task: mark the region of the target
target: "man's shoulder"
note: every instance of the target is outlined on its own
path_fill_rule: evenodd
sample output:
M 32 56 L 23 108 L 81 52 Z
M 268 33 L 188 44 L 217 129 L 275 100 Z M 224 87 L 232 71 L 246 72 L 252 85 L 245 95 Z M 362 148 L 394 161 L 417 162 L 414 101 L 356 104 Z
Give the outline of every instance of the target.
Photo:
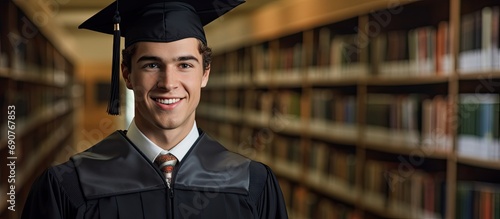
M 84 199 L 81 190 L 80 183 L 78 179 L 78 175 L 75 168 L 75 164 L 71 159 L 63 163 L 49 167 L 39 176 L 32 186 L 32 190 L 44 193 L 51 191 L 54 192 L 58 192 L 59 195 L 65 197 L 75 206 L 79 206 L 84 203 Z
M 69 177 L 76 177 L 77 174 L 76 171 L 82 160 L 79 158 L 81 158 L 93 151 L 100 151 L 105 150 L 105 148 L 111 146 L 103 142 L 111 137 L 115 139 L 115 142 L 117 136 L 113 136 L 118 134 L 118 130 L 103 140 L 90 147 L 83 151 L 72 155 L 67 161 L 52 166 L 46 169 L 46 171 L 42 174 L 44 175 L 52 180 L 56 180 L 60 182 Z
M 228 149 L 225 145 L 223 145 L 209 136 L 210 135 L 204 134 L 201 139 L 204 144 L 202 151 L 203 149 L 203 155 L 210 155 L 206 157 L 212 158 L 216 158 L 212 161 L 216 162 L 220 162 L 226 165 L 226 169 L 238 167 L 243 169 L 249 171 L 251 177 L 256 177 L 260 178 L 263 177 L 267 177 L 267 175 L 270 170 L 270 168 L 265 164 L 242 154 Z M 210 144 L 212 146 L 206 146 Z
M 58 164 L 48 168 L 45 174 L 49 175 L 48 176 L 53 178 L 60 182 L 64 181 L 67 178 L 72 177 L 76 177 L 75 163 L 71 160 L 69 160 L 63 163 L 59 164 Z
M 154 166 L 128 139 L 123 131 L 116 131 L 95 145 L 83 152 L 75 155 L 70 159 L 72 161 L 84 194 L 87 199 L 90 199 L 135 192 L 163 188 L 164 184 L 159 171 Z
M 102 144 L 102 141 L 94 145 L 81 152 L 75 154 L 71 156 L 68 160 L 64 162 L 50 167 L 45 170 L 39 177 L 40 183 L 48 183 L 54 186 L 59 186 L 66 191 L 65 187 L 71 187 L 75 186 L 79 187 L 80 183 L 78 169 L 81 165 L 83 160 L 81 158 L 93 151 L 98 150 L 102 150 L 101 147 L 106 147 L 107 144 Z
M 191 153 L 189 153 L 188 159 L 196 159 L 201 161 L 206 165 L 216 167 L 222 167 L 219 165 L 226 165 L 222 168 L 226 169 L 237 166 L 242 167 L 242 166 L 247 167 L 250 161 L 247 157 L 231 151 L 207 134 L 203 132 L 193 147 Z
M 95 144 L 84 151 L 78 154 L 76 154 L 73 158 L 83 154 L 90 153 L 88 152 L 97 153 L 107 154 L 110 153 L 115 153 L 113 149 L 117 149 L 116 146 L 122 146 L 118 149 L 124 148 L 122 147 L 130 143 L 128 139 L 125 135 L 125 131 L 117 130 Z

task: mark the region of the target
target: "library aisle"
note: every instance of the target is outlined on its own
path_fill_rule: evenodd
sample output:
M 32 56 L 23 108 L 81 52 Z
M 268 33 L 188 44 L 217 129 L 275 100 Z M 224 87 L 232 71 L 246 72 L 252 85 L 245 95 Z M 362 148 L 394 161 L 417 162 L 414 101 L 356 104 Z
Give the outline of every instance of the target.
M 206 26 L 206 33 L 214 53 L 208 86 L 202 90 L 201 102 L 197 111 L 197 125 L 231 150 L 269 165 L 278 177 L 291 219 L 430 218 L 455 219 L 500 218 L 500 0 L 338 0 L 271 0 L 259 6 L 249 1 L 252 9 L 235 11 L 240 14 L 216 21 Z M 125 129 L 130 117 L 105 117 L 105 94 L 109 84 L 100 83 L 109 79 L 107 63 L 91 67 L 78 62 L 46 32 L 30 35 L 25 31 L 36 25 L 19 1 L 0 1 L 0 90 L 1 124 L 0 155 L 4 164 L 0 168 L 0 197 L 6 197 L 0 204 L 0 218 L 17 219 L 31 183 L 46 167 L 65 160 L 71 155 L 92 145 L 116 129 Z M 97 78 L 81 78 L 80 71 L 93 72 Z M 17 211 L 9 210 L 15 204 Z
M 75 104 L 72 90 L 75 82 L 74 75 L 74 66 L 43 34 L 34 34 L 36 29 L 34 25 L 27 17 L 21 9 L 9 1 L 0 1 L 0 89 L 1 93 L 0 104 L 2 116 L 0 118 L 2 136 L 0 142 L 0 154 L 2 161 L 0 169 L 0 192 L 3 200 L 0 204 L 0 218 L 15 218 L 19 217 L 18 207 L 22 205 L 31 184 L 35 177 L 41 173 L 40 167 L 46 167 L 51 164 L 55 154 L 65 145 L 73 141 L 73 132 L 75 128 Z
M 0 153 L 2 164 L 0 168 L 0 198 L 0 218 L 10 219 L 19 218 L 26 198 L 32 183 L 47 167 L 67 161 L 70 156 L 87 148 L 112 132 L 117 127 L 123 127 L 121 120 L 105 115 L 107 99 L 97 95 L 97 91 L 93 93 L 94 87 L 99 87 L 99 81 L 109 81 L 108 65 L 88 67 L 77 62 L 73 54 L 82 51 L 69 51 L 63 40 L 53 37 L 59 33 L 49 24 L 37 25 L 48 20 L 35 20 L 51 15 L 50 11 L 37 11 L 29 7 L 30 2 L 22 1 L 0 1 L 0 106 L 1 110 L 0 123 Z M 90 75 L 89 72 L 105 78 L 101 80 Z M 104 104 L 99 104 L 99 99 L 106 99 Z M 77 75 L 83 72 L 87 75 Z

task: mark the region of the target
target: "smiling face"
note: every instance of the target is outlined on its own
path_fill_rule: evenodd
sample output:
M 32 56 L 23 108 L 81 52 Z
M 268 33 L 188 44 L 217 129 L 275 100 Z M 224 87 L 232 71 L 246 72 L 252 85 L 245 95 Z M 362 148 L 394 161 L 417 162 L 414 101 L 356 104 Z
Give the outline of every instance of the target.
M 163 147 L 166 141 L 176 144 L 188 134 L 194 124 L 196 108 L 200 100 L 201 88 L 206 86 L 209 74 L 209 69 L 204 69 L 202 56 L 199 51 L 199 41 L 193 37 L 171 42 L 137 42 L 135 51 L 131 58 L 130 68 L 122 64 L 122 72 L 127 88 L 133 90 L 135 101 L 135 116 L 134 120 L 137 126 L 150 140 Z

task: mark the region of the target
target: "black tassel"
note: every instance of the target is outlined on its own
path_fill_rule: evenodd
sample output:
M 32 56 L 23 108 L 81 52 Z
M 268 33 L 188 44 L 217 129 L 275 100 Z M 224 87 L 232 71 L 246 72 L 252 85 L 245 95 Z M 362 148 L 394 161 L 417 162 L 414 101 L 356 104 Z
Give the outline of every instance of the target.
M 114 23 L 113 48 L 112 66 L 111 87 L 111 91 L 110 98 L 107 111 L 109 115 L 120 115 L 120 83 L 119 78 L 120 72 L 119 74 L 120 68 L 120 39 L 121 35 L 120 28 L 119 24 L 121 19 L 117 8 L 115 15 L 113 19 Z

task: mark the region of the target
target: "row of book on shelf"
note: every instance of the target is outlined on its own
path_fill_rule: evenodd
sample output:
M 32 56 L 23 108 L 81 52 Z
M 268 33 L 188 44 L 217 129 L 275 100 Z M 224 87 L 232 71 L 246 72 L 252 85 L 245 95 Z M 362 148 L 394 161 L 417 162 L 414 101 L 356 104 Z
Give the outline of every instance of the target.
M 442 218 L 446 210 L 446 195 L 446 174 L 440 171 L 432 172 L 420 170 L 418 165 L 404 166 L 409 164 L 402 162 L 392 162 L 368 159 L 365 163 L 364 168 L 363 191 L 368 200 L 372 200 L 383 203 L 382 209 L 405 209 L 398 214 L 430 218 Z M 317 180 L 324 183 L 335 182 L 351 186 L 355 185 L 356 162 L 354 154 L 340 150 L 333 146 L 323 142 L 315 142 L 310 146 L 309 151 L 307 168 L 309 180 Z M 500 206 L 500 186 L 489 184 L 485 185 L 465 182 L 459 182 L 457 194 L 457 215 L 461 218 L 494 218 L 493 215 L 500 215 L 500 209 L 493 206 Z M 300 155 L 300 147 L 295 139 L 278 138 L 274 144 L 277 151 L 274 157 L 278 160 L 285 160 L 296 163 L 301 162 Z M 461 215 L 477 215 L 464 217 Z M 299 190 L 299 194 L 305 192 Z
M 371 160 L 367 160 L 365 167 L 364 193 L 368 200 L 374 196 L 379 198 L 374 200 L 382 201 L 387 209 L 405 209 L 409 215 L 418 216 L 426 215 L 426 218 L 444 218 L 446 209 L 446 202 L 451 201 L 455 202 L 456 218 L 470 219 L 475 218 L 500 218 L 500 188 L 498 184 L 475 181 L 467 181 L 461 180 L 457 181 L 456 200 L 446 200 L 446 176 L 444 172 L 428 172 L 413 168 L 401 168 L 401 162 L 397 163 Z
M 369 94 L 367 98 L 366 115 L 366 138 L 368 143 L 385 144 L 389 143 L 393 146 L 415 147 L 422 146 L 430 147 L 440 151 L 450 151 L 452 147 L 450 121 L 452 117 L 450 109 L 450 102 L 446 95 L 403 94 L 399 95 L 389 94 Z M 458 151 L 460 155 L 500 160 L 499 131 L 499 94 L 492 94 L 466 93 L 459 96 L 458 133 Z M 311 109 L 311 119 L 325 121 L 332 124 L 343 124 L 347 126 L 356 124 L 356 111 L 357 107 L 356 96 L 348 95 L 336 95 L 330 90 L 313 90 Z M 274 112 L 277 107 L 281 113 L 294 115 L 300 118 L 300 93 L 288 91 L 274 96 L 268 93 L 261 93 L 257 109 L 264 112 Z
M 445 75 L 452 72 L 451 59 L 449 40 L 449 23 L 443 20 L 437 27 L 431 26 L 426 26 L 408 30 L 391 31 L 381 34 L 374 39 L 373 45 L 375 48 L 374 62 L 379 63 L 378 73 L 380 76 L 397 77 L 435 75 Z
M 406 147 L 412 147 L 425 146 L 433 148 L 440 151 L 449 151 L 451 148 L 449 121 L 451 115 L 449 113 L 449 103 L 447 97 L 442 95 L 430 96 L 419 94 L 403 94 L 399 95 L 389 94 L 370 94 L 367 99 L 366 116 L 366 121 L 367 127 L 366 132 L 366 136 L 369 142 L 387 144 L 394 146 L 400 145 Z
M 450 151 L 452 147 L 450 121 L 453 116 L 450 109 L 450 101 L 446 95 L 431 96 L 423 94 L 369 94 L 367 98 L 366 115 L 366 137 L 371 143 L 382 144 L 390 144 L 394 146 L 416 147 L 423 146 L 440 151 Z M 499 160 L 500 156 L 499 118 L 500 112 L 499 108 L 500 98 L 498 94 L 464 93 L 459 95 L 457 128 L 458 144 L 458 151 L 460 155 Z M 328 90 L 315 90 L 312 96 L 312 119 L 326 121 L 332 124 L 346 124 L 346 127 L 356 123 L 356 97 L 348 95 L 337 95 L 333 92 Z
M 71 65 L 61 52 L 41 34 L 37 34 L 38 32 L 32 22 L 26 18 L 21 10 L 17 9 L 9 13 L 11 19 L 9 22 L 13 24 L 4 26 L 0 29 L 0 34 L 2 37 L 0 40 L 0 69 L 10 69 L 10 73 L 17 77 L 36 77 L 65 84 L 68 72 L 72 71 Z M 33 28 L 30 33 L 26 32 L 27 28 Z M 18 24 L 16 27 L 16 21 Z
M 498 94 L 461 94 L 459 97 L 459 105 L 458 122 L 459 120 L 458 128 L 457 151 L 459 155 L 470 157 L 489 160 L 500 160 L 500 139 L 499 135 L 500 111 L 500 98 Z
M 302 42 L 303 37 L 296 37 L 296 43 L 288 43 L 280 48 L 273 47 L 267 42 L 254 46 L 252 50 L 242 51 L 253 55 L 237 55 L 236 52 L 227 54 L 236 58 L 224 58 L 225 62 L 220 64 L 229 75 L 233 74 L 237 75 L 255 72 L 255 78 L 264 80 L 281 75 L 283 79 L 290 80 L 295 77 L 302 79 L 305 71 L 308 78 L 314 80 L 337 78 L 363 77 L 375 74 L 386 77 L 396 77 L 446 75 L 454 72 L 450 41 L 450 24 L 446 19 L 435 25 L 430 25 L 409 29 L 392 30 L 371 35 L 369 46 L 362 44 L 360 33 L 344 34 L 337 34 L 329 27 L 323 27 L 313 33 L 320 35 L 316 38 L 315 46 Z M 500 6 L 491 6 L 463 15 L 460 24 L 460 47 L 458 59 L 458 71 L 464 73 L 496 71 L 500 70 L 500 21 Z M 371 61 L 363 60 L 361 56 L 366 47 L 370 47 Z M 306 46 L 313 46 L 312 59 L 306 57 Z M 370 65 L 375 64 L 377 69 L 373 70 Z M 254 67 L 249 67 L 252 62 Z
M 405 169 L 400 167 L 400 163 L 374 160 L 367 160 L 364 167 L 364 178 L 362 182 L 363 187 L 361 205 L 376 212 L 382 212 L 382 215 L 409 218 L 444 218 L 446 210 L 446 203 L 452 200 L 447 200 L 446 193 L 446 174 L 442 172 L 428 172 L 416 169 Z M 299 218 L 335 218 L 341 215 L 348 218 L 359 216 L 355 206 L 356 198 L 349 200 L 338 199 L 332 200 L 321 190 L 308 186 L 303 180 L 296 182 L 292 180 L 284 179 L 279 182 L 289 209 L 293 209 L 293 214 Z M 491 188 L 464 186 L 470 183 L 458 181 L 457 189 L 457 216 L 462 216 L 465 211 L 478 215 L 497 214 L 490 208 L 499 204 L 495 198 L 499 190 L 497 185 Z M 486 210 L 482 204 L 490 200 L 488 214 L 480 210 Z M 478 198 L 480 193 L 485 193 L 484 190 L 489 192 L 489 198 Z M 466 218 L 486 218 L 484 217 L 462 217 Z M 323 184 L 326 190 L 329 184 Z M 470 203 L 477 201 L 475 205 Z
M 420 147 L 424 146 L 439 151 L 447 152 L 452 149 L 451 130 L 450 124 L 453 117 L 450 107 L 451 102 L 446 95 L 438 95 L 414 94 L 371 94 L 367 95 L 365 136 L 369 144 L 386 145 L 404 147 Z M 464 93 L 459 95 L 458 101 L 457 128 L 457 150 L 460 155 L 471 157 L 500 160 L 499 111 L 500 95 L 496 94 Z M 342 95 L 328 89 L 314 89 L 311 96 L 311 124 L 320 124 L 314 121 L 321 121 L 325 128 L 332 127 L 357 127 L 357 97 L 353 95 Z M 285 90 L 277 92 L 260 91 L 252 95 L 252 110 L 268 115 L 279 116 L 283 118 L 301 118 L 301 103 L 303 97 L 300 92 L 289 90 Z
M 461 22 L 461 36 L 460 40 L 461 51 L 459 55 L 459 70 L 465 73 L 470 72 L 485 71 L 500 70 L 500 6 L 495 6 L 491 7 L 485 7 L 481 10 L 476 11 L 463 15 Z
M 446 193 L 446 187 L 445 172 L 427 172 L 420 170 L 404 169 L 400 167 L 400 163 L 368 160 L 365 165 L 365 171 L 363 183 L 363 196 L 361 205 L 376 212 L 387 212 L 381 215 L 392 215 L 397 217 L 420 218 L 445 218 L 446 203 L 450 201 L 455 202 L 457 218 L 497 218 L 500 213 L 500 189 L 498 185 L 479 182 L 458 181 L 457 186 L 457 200 L 447 200 Z M 353 202 L 340 199 L 332 200 L 324 191 L 311 188 L 302 179 L 298 185 L 287 179 L 280 182 L 288 206 L 298 218 L 329 218 L 352 216 L 358 216 L 352 206 Z M 323 183 L 324 189 L 328 188 L 329 184 Z
M 418 165 L 406 166 L 408 163 L 393 161 L 378 160 L 370 158 L 364 161 L 362 185 L 364 205 L 371 210 L 372 202 L 376 209 L 385 210 L 398 212 L 394 215 L 420 216 L 428 218 L 444 218 L 447 201 L 456 201 L 456 214 L 458 218 L 496 218 L 500 213 L 500 209 L 494 206 L 500 206 L 500 188 L 496 184 L 462 181 L 457 182 L 457 200 L 446 200 L 446 173 L 440 170 L 432 171 L 424 171 Z M 306 152 L 300 144 L 300 139 L 278 134 L 274 134 L 268 144 L 260 153 L 267 153 L 267 161 L 272 165 L 279 163 L 285 164 L 285 167 L 292 167 L 298 170 L 307 170 L 306 178 L 288 179 L 280 181 L 289 209 L 293 209 L 292 214 L 301 218 L 317 218 L 354 217 L 358 216 L 351 199 L 345 200 L 332 200 L 321 190 L 309 185 L 319 182 L 327 188 L 333 182 L 346 185 L 345 189 L 353 188 L 356 183 L 355 176 L 357 165 L 355 152 L 350 151 L 327 142 L 313 141 Z M 238 131 L 228 126 L 225 130 Z M 229 137 L 238 136 L 233 133 Z
M 476 218 L 493 219 L 500 218 L 500 186 L 497 184 L 481 182 L 471 181 L 458 181 L 457 184 L 456 207 L 456 211 L 457 219 L 469 219 Z
M 383 208 L 394 209 L 404 209 L 408 215 L 419 216 L 425 215 L 432 216 L 431 218 L 441 218 L 445 211 L 446 207 L 446 181 L 445 179 L 446 175 L 442 172 L 432 173 L 419 170 L 417 166 L 404 166 L 409 163 L 401 162 L 389 162 L 369 159 L 365 162 L 363 188 L 367 198 L 375 202 L 382 203 Z
M 441 95 L 430 96 L 421 94 L 406 94 L 402 95 L 386 94 L 369 94 L 367 99 L 366 116 L 366 137 L 369 143 L 409 147 L 424 147 L 431 148 L 437 151 L 450 151 L 452 147 L 450 121 L 452 117 L 450 109 L 450 102 L 447 96 Z M 460 155 L 485 159 L 500 160 L 500 139 L 499 135 L 500 111 L 499 107 L 500 101 L 500 96 L 496 94 L 465 93 L 459 95 L 457 127 L 457 150 Z M 345 102 L 344 97 L 337 98 L 333 95 L 329 97 L 319 94 L 313 105 L 313 112 L 318 113 L 316 117 L 337 123 L 343 123 L 344 121 L 330 118 L 351 118 L 350 113 L 346 113 L 344 109 L 353 109 L 354 101 Z M 339 109 L 335 106 L 336 101 L 341 101 L 344 107 L 339 108 L 343 115 L 338 116 Z M 327 104 L 327 110 L 314 110 L 316 108 L 324 109 Z
M 250 96 L 251 109 L 271 115 L 275 114 L 290 115 L 300 119 L 301 114 L 301 93 L 296 91 L 290 90 L 283 90 L 278 92 L 274 92 L 260 91 L 255 93 Z

